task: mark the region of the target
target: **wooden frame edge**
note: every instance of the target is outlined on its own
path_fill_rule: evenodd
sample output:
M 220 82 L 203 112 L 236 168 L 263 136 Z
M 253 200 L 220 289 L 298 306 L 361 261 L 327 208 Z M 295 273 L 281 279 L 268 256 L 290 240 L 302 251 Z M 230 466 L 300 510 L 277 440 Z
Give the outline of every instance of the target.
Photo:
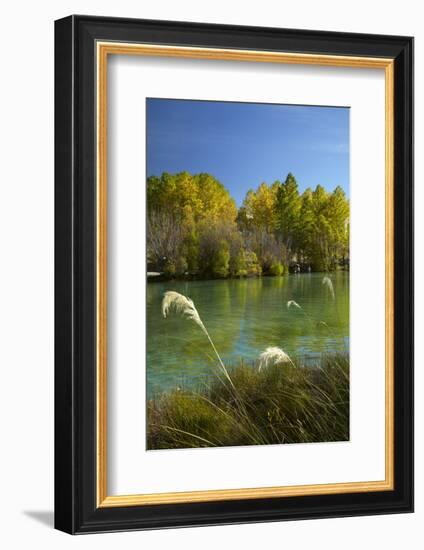
M 394 476 L 394 60 L 390 58 L 380 58 L 262 51 L 178 46 L 168 46 L 134 43 L 96 41 L 97 76 L 97 142 L 97 174 L 96 178 L 97 194 L 96 210 L 97 216 L 97 256 L 96 261 L 97 283 L 97 306 L 96 310 L 97 328 L 96 346 L 97 376 L 96 395 L 97 401 L 96 446 L 96 503 L 98 508 L 220 501 L 265 498 L 272 498 L 381 491 L 390 491 L 395 489 Z M 386 325 L 385 420 L 385 480 L 375 481 L 223 490 L 217 490 L 108 496 L 107 491 L 107 60 L 109 54 L 122 55 L 146 55 L 153 56 L 264 62 L 325 66 L 385 69 L 385 124 L 386 128 L 385 159 L 385 213 L 386 219 L 385 258 L 386 272 L 385 289 L 386 302 L 385 321 Z
M 385 416 L 386 431 L 385 435 L 386 443 L 386 480 L 389 485 L 390 490 L 394 490 L 395 486 L 394 473 L 394 351 L 394 324 L 395 320 L 394 315 L 394 219 L 394 60 L 385 67 L 385 134 L 386 138 L 385 149 L 385 233 L 385 325 L 386 332 L 385 337 L 385 363 L 386 367 L 385 380 L 386 409 Z
M 99 505 L 100 508 L 141 505 L 186 503 L 212 501 L 242 500 L 264 498 L 274 498 L 304 496 L 337 494 L 356 493 L 391 490 L 391 484 L 386 481 L 376 481 L 374 482 L 360 482 L 290 486 L 276 487 L 267 487 L 225 490 L 188 491 L 184 492 L 141 494 L 128 495 L 106 496 Z
M 97 47 L 97 88 L 96 95 L 97 103 L 96 107 L 97 119 L 96 129 L 97 161 L 96 185 L 97 189 L 96 212 L 97 217 L 96 230 L 96 244 L 97 248 L 96 267 L 97 280 L 96 293 L 96 320 L 97 324 L 96 357 L 97 364 L 96 373 L 97 382 L 96 387 L 96 412 L 97 416 L 96 429 L 96 455 L 97 461 L 96 500 L 98 508 L 107 496 L 107 50 Z

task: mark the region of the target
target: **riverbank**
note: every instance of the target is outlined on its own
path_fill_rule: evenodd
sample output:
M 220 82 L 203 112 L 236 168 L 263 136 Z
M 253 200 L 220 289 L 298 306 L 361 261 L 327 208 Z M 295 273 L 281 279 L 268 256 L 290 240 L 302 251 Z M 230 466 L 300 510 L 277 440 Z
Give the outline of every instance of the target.
M 228 276 L 222 277 L 207 275 L 203 275 L 187 273 L 177 276 L 176 275 L 170 276 L 164 273 L 156 271 L 147 271 L 147 280 L 149 283 L 156 282 L 187 281 L 205 281 L 228 280 L 236 280 L 264 278 L 285 277 L 289 275 L 293 275 L 317 273 L 323 273 L 320 271 L 315 271 L 311 269 L 308 269 L 292 267 L 284 268 L 286 267 L 274 266 L 274 272 L 258 273 L 250 275 Z M 327 272 L 329 275 L 343 272 L 349 273 L 349 266 L 344 266 L 332 271 Z
M 345 441 L 349 439 L 349 357 L 347 353 L 324 355 L 313 367 L 305 367 L 300 360 L 292 358 L 293 362 L 277 364 L 262 368 L 242 363 L 228 370 L 229 380 L 222 374 L 218 375 L 208 383 L 195 389 L 179 388 L 160 394 L 147 402 L 147 446 L 149 450 L 160 449 L 294 443 Z

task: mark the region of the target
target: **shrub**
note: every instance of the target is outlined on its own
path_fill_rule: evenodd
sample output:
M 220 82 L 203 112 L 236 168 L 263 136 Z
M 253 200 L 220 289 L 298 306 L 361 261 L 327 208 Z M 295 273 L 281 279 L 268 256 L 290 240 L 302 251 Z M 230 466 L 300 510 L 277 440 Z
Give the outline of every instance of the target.
M 245 254 L 246 267 L 247 275 L 250 276 L 254 276 L 261 275 L 262 271 L 262 269 L 258 260 L 257 256 L 254 252 L 250 251 L 246 251 Z
M 212 272 L 215 277 L 224 278 L 228 276 L 229 272 L 229 266 L 230 256 L 228 244 L 223 240 L 219 243 L 219 247 L 215 254 L 213 261 L 212 268 Z
M 188 266 L 188 264 L 185 257 L 184 256 L 180 256 L 176 261 L 176 274 L 179 275 L 183 275 L 187 272 Z
M 270 275 L 277 276 L 282 276 L 284 273 L 284 265 L 279 262 L 275 262 L 271 264 L 270 271 L 269 270 Z
M 176 265 L 175 261 L 168 260 L 164 265 L 163 270 L 165 276 L 169 278 L 173 278 L 176 274 Z

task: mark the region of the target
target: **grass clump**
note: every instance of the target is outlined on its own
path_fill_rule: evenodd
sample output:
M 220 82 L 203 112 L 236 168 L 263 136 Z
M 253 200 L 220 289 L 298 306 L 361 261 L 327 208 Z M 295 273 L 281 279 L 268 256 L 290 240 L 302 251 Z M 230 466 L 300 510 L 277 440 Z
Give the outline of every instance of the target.
M 315 365 L 304 366 L 297 360 L 272 364 L 260 369 L 241 363 L 232 369 L 228 368 L 229 378 L 222 374 L 203 387 L 196 390 L 178 389 L 160 395 L 148 401 L 147 413 L 148 417 L 147 449 L 166 449 L 269 444 L 345 441 L 349 439 L 349 354 L 335 354 L 322 357 Z

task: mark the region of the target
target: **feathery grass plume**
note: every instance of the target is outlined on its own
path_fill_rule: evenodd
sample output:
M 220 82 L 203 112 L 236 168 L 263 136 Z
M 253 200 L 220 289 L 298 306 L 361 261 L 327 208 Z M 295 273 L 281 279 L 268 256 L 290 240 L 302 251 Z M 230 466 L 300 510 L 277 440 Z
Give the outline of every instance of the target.
M 260 354 L 259 359 L 258 369 L 260 372 L 263 367 L 268 367 L 269 365 L 273 365 L 290 362 L 294 366 L 293 362 L 290 358 L 281 348 L 275 347 L 267 347 L 265 351 Z
M 328 276 L 325 276 L 322 281 L 322 284 L 327 287 L 328 291 L 329 291 L 331 296 L 334 301 L 335 297 L 335 296 L 333 284 L 331 280 Z
M 296 301 L 292 300 L 289 300 L 287 303 L 287 309 L 289 310 L 293 308 L 297 309 L 303 314 L 305 318 L 311 322 L 313 322 L 313 320 L 311 316 L 306 313 L 303 307 L 299 305 Z
M 162 313 L 164 318 L 167 318 L 169 313 L 173 311 L 187 319 L 193 321 L 206 333 L 206 329 L 191 299 L 175 291 L 166 291 L 162 301 Z
M 169 313 L 173 311 L 188 320 L 195 322 L 202 330 L 208 339 L 218 359 L 220 365 L 226 377 L 233 386 L 233 384 L 226 368 L 206 328 L 203 323 L 197 310 L 192 300 L 189 298 L 175 291 L 168 291 L 164 293 L 162 304 L 162 313 L 164 318 L 168 317 Z
M 291 300 L 287 302 L 287 309 L 296 308 L 300 310 L 300 311 L 309 322 L 314 323 L 318 328 L 318 326 L 322 326 L 326 328 L 332 335 L 334 333 L 333 332 L 329 326 L 325 321 L 319 320 L 318 321 L 313 317 L 308 314 L 303 308 L 303 307 L 293 300 Z M 329 278 L 330 283 L 331 285 L 331 281 Z M 331 287 L 332 289 L 332 284 Z M 334 294 L 333 297 L 334 299 Z

